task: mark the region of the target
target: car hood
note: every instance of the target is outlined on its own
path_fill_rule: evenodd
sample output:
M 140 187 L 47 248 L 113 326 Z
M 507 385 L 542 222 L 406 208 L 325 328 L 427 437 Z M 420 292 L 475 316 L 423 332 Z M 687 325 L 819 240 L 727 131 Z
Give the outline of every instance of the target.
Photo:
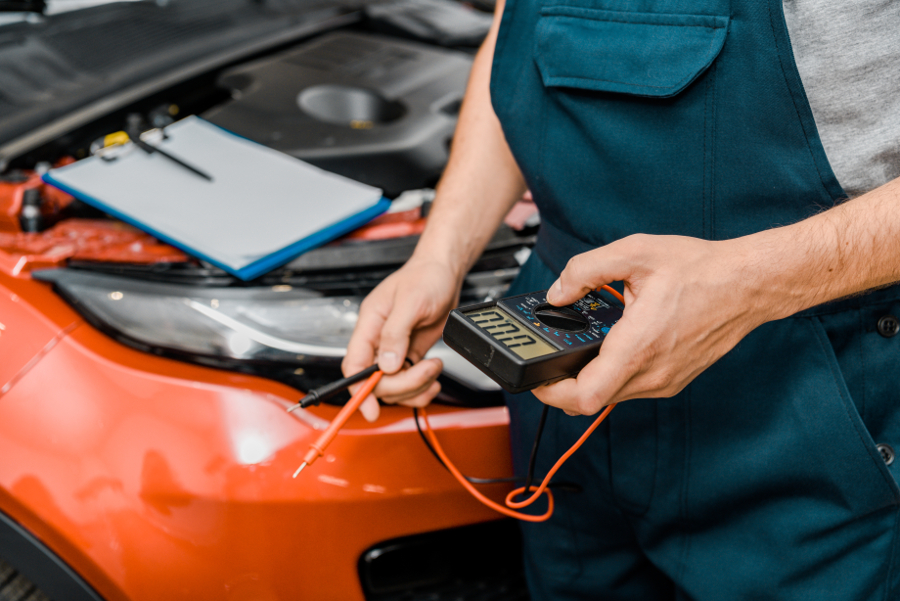
M 221 67 L 360 18 L 359 8 L 365 4 L 362 0 L 276 0 L 263 3 L 244 0 L 187 0 L 168 2 L 130 2 L 110 4 L 0 26 L 0 172 L 12 158 L 145 96 Z

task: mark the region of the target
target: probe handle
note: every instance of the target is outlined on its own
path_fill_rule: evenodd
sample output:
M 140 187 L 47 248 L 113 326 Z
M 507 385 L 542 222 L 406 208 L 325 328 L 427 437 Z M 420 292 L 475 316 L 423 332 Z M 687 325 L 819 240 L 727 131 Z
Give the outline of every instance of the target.
M 323 455 L 325 450 L 350 417 L 374 389 L 384 374 L 374 366 L 374 372 L 368 375 L 368 379 L 344 406 L 320 437 L 312 444 L 304 459 L 304 464 L 309 465 Z
M 353 375 L 325 385 L 310 391 L 300 402 L 301 408 L 305 408 L 311 405 L 317 405 L 337 395 L 350 386 L 368 378 L 378 370 L 378 365 L 375 364 Z

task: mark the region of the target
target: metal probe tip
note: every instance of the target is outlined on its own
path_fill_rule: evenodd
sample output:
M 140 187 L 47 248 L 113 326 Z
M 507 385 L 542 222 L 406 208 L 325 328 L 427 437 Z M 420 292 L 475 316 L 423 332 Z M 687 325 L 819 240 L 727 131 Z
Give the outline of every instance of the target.
M 321 395 L 319 394 L 318 390 L 312 390 L 299 402 L 287 409 L 288 412 L 292 412 L 299 408 L 306 408 L 312 405 L 317 405 L 320 403 L 320 399 Z
M 299 467 L 294 473 L 292 477 L 296 478 L 303 469 L 307 466 L 307 462 L 303 462 Z

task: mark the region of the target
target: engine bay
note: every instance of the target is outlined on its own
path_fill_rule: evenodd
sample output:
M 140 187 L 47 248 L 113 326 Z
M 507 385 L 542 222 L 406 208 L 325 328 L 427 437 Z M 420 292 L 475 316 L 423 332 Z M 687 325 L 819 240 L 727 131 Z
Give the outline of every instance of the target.
M 427 221 L 433 189 L 445 165 L 474 50 L 473 46 L 446 47 L 446 35 L 423 40 L 420 28 L 404 32 L 395 25 L 404 23 L 402 1 L 388 11 L 380 9 L 392 19 L 381 21 L 349 3 L 319 3 L 316 14 L 321 18 L 308 34 L 215 66 L 99 114 L 92 104 L 93 118 L 46 139 L 46 131 L 22 147 L 23 134 L 0 146 L 4 169 L 0 174 L 0 271 L 14 277 L 34 277 L 48 282 L 97 328 L 134 348 L 204 365 L 259 374 L 305 390 L 334 377 L 361 298 L 408 259 Z M 228 130 L 323 168 L 384 189 L 393 202 L 391 211 L 341 239 L 309 252 L 251 282 L 245 282 L 90 207 L 42 182 L 39 176 L 51 167 L 74 162 L 103 147 L 104 141 L 138 119 L 145 129 L 160 128 L 194 113 Z M 503 225 L 467 278 L 460 302 L 480 301 L 501 296 L 530 252 L 539 219 L 527 201 L 514 211 L 520 216 Z M 115 302 L 127 294 L 128 299 L 144 295 L 150 307 L 159 298 L 190 298 L 247 332 L 246 339 L 220 333 L 223 342 L 213 344 L 210 324 L 195 327 L 196 344 L 180 336 L 153 338 L 154 324 L 118 323 Z M 497 388 L 448 359 L 441 400 L 452 403 L 496 404 L 500 399 Z M 278 323 L 286 314 L 279 300 L 288 298 L 299 307 L 325 306 L 335 325 L 320 345 L 308 322 Z M 453 4 L 482 25 L 491 17 L 447 0 L 441 10 Z M 2 65 L 4 32 L 0 28 L 0 61 Z M 320 312 L 295 313 L 322 320 Z M 422 6 L 406 2 L 413 16 Z M 159 313 L 157 320 L 170 321 L 172 314 Z M 296 348 L 325 350 L 296 353 Z M 185 324 L 199 318 L 191 313 Z
M 405 190 L 433 187 L 448 157 L 449 147 L 472 60 L 468 53 L 366 33 L 341 31 L 321 36 L 283 54 L 223 71 L 216 84 L 230 91 L 233 98 L 201 115 L 206 119 L 230 131 L 331 171 L 382 189 L 387 197 L 395 197 Z

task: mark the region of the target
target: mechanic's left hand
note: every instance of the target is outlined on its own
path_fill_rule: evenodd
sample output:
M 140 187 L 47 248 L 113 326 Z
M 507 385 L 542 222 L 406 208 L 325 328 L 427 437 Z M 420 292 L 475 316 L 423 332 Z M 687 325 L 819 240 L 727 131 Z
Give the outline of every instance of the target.
M 702 372 L 736 345 L 745 335 L 774 316 L 763 292 L 766 283 L 755 272 L 752 262 L 753 250 L 745 239 L 717 242 L 677 236 L 633 235 L 603 247 L 574 257 L 548 292 L 548 301 L 557 306 L 573 303 L 595 288 L 614 281 L 624 281 L 626 305 L 623 317 L 610 331 L 597 357 L 586 366 L 577 377 L 532 390 L 542 402 L 562 409 L 571 415 L 596 413 L 609 404 L 636 398 L 662 398 L 674 396 Z

